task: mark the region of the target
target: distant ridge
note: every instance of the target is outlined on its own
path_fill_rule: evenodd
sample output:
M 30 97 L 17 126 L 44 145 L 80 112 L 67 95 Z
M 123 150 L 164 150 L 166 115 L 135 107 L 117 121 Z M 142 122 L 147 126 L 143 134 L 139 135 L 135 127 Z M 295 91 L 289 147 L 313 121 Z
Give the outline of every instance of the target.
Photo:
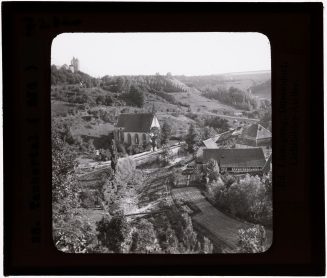
M 221 75 L 240 75 L 255 74 L 266 74 L 271 73 L 271 70 L 261 70 L 257 71 L 251 71 L 239 72 L 235 72 L 225 73 Z

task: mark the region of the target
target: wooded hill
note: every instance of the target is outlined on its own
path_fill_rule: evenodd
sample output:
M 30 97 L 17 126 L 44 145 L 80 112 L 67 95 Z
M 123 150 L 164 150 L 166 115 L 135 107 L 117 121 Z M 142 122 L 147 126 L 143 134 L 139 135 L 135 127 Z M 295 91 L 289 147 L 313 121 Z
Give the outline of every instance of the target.
M 214 99 L 222 103 L 233 107 L 239 109 L 251 111 L 267 104 L 266 102 L 262 102 L 259 98 L 270 99 L 270 73 L 234 75 L 186 76 L 159 75 L 119 76 L 105 76 L 101 78 L 94 78 L 82 72 L 73 73 L 65 69 L 57 69 L 56 66 L 51 66 L 51 83 L 53 86 L 64 85 L 76 85 L 74 93 L 74 97 L 68 97 L 69 91 L 55 92 L 55 99 L 66 101 L 73 103 L 75 99 L 78 104 L 89 103 L 90 96 L 84 88 L 94 88 L 98 88 L 97 91 L 101 91 L 101 97 L 93 95 L 96 99 L 92 102 L 108 105 L 113 103 L 112 98 L 116 98 L 124 102 L 128 106 L 143 107 L 143 103 L 147 100 L 149 95 L 155 95 L 159 101 L 163 100 L 168 103 L 180 106 L 189 107 L 187 101 L 183 102 L 177 101 L 174 95 L 177 93 L 199 93 L 203 96 L 210 99 Z M 110 95 L 110 99 L 106 95 Z M 108 99 L 100 99 L 104 97 Z

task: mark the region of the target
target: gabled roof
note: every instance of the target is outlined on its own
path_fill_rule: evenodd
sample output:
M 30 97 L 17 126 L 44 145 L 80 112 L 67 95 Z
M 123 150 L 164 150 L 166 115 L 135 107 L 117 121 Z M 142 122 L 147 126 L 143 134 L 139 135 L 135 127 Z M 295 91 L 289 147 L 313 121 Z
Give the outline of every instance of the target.
M 131 132 L 150 132 L 151 125 L 154 117 L 155 117 L 155 115 L 151 113 L 145 113 L 141 114 L 120 114 L 118 118 L 118 121 L 116 127 L 124 128 L 124 131 Z
M 217 148 L 217 146 L 213 138 L 209 138 L 209 139 L 203 141 L 203 143 L 206 148 L 210 148 L 213 149 Z
M 203 162 L 207 162 L 211 159 L 215 160 L 219 163 L 221 167 L 263 167 L 266 162 L 262 148 L 246 148 L 244 149 L 203 149 Z
M 267 129 L 262 126 L 263 125 L 257 124 L 253 124 L 247 128 L 245 128 L 242 134 L 242 137 L 250 138 L 254 140 L 256 140 L 266 138 L 271 138 L 272 136 L 271 132 Z

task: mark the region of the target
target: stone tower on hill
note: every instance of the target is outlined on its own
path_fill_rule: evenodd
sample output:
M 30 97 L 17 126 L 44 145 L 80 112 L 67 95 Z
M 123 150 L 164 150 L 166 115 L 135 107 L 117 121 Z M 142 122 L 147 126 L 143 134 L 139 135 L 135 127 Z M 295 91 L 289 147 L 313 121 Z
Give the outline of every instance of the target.
M 73 57 L 73 59 L 71 61 L 71 65 L 73 69 L 73 72 L 78 72 L 79 70 L 79 60 L 77 58 Z

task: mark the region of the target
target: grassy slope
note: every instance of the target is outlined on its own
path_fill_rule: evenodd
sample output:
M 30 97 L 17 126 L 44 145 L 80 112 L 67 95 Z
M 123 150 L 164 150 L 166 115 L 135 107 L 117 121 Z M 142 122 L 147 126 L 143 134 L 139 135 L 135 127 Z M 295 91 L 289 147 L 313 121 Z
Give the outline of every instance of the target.
M 239 111 L 239 110 L 227 105 L 223 104 L 220 102 L 216 100 L 212 100 L 202 96 L 200 91 L 199 91 L 195 89 L 191 89 L 190 92 L 172 93 L 171 93 L 176 99 L 178 101 L 189 104 L 191 107 L 192 112 L 196 113 L 198 112 L 211 114 L 212 110 L 219 110 L 217 111 L 221 113 L 224 111 Z

